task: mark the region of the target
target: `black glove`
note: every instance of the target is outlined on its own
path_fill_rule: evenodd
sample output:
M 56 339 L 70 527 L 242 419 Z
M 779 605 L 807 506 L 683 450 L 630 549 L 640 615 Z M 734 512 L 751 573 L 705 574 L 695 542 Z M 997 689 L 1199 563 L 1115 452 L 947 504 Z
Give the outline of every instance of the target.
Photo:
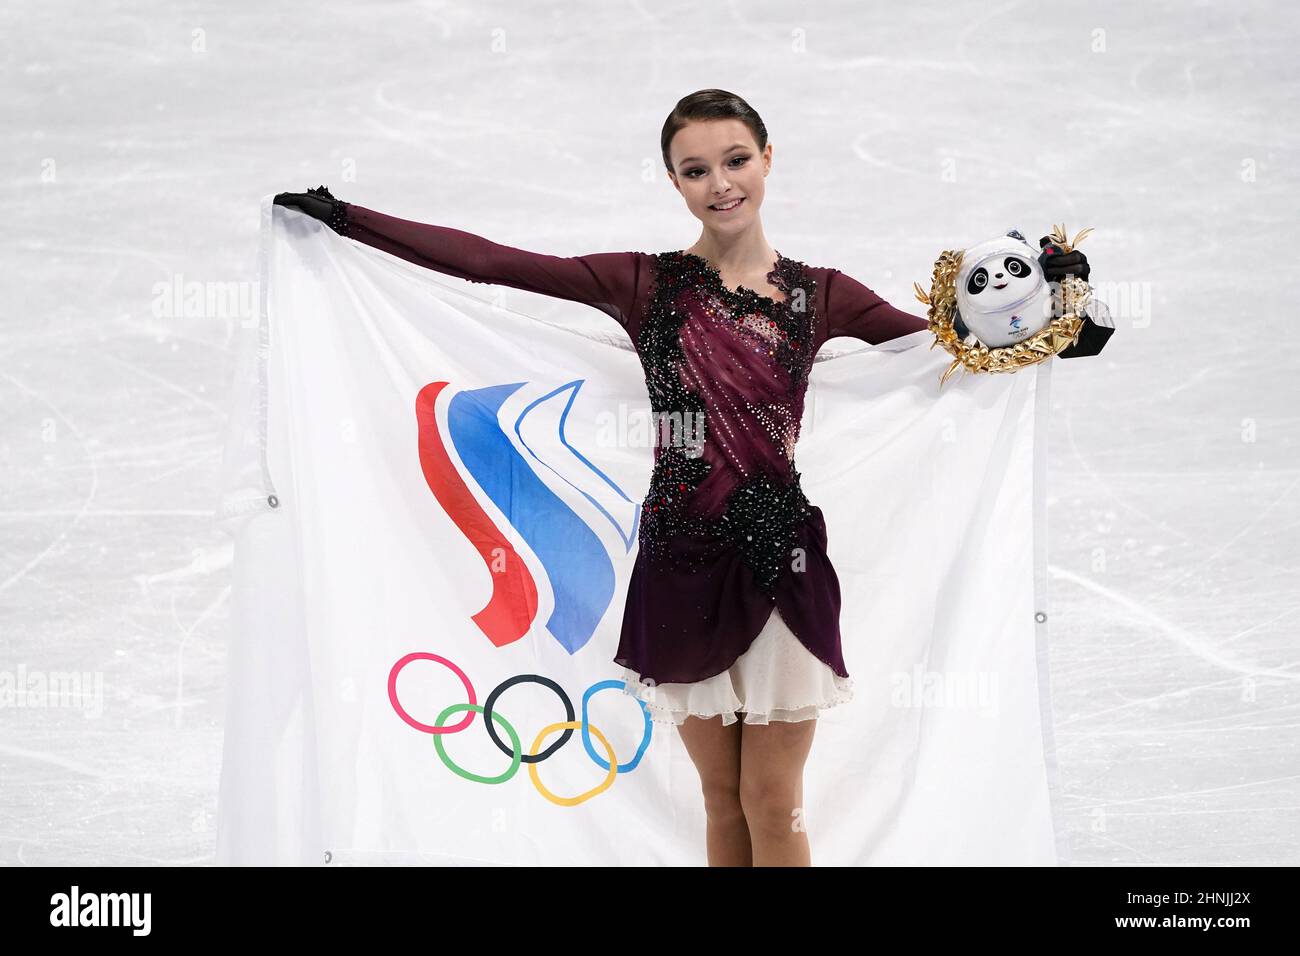
M 1050 236 L 1044 236 L 1040 240 L 1041 253 L 1038 260 L 1047 282 L 1060 282 L 1066 275 L 1075 274 L 1086 282 L 1090 273 L 1090 268 L 1085 255 L 1076 249 L 1069 253 L 1063 253 L 1060 247 L 1056 245 Z
M 1089 278 L 1090 268 L 1085 255 L 1076 249 L 1068 254 L 1063 252 L 1050 236 L 1040 238 L 1041 253 L 1039 259 L 1046 281 L 1059 283 L 1066 275 L 1076 275 L 1085 281 Z M 1082 316 L 1083 324 L 1076 342 L 1057 353 L 1057 357 L 1064 359 L 1097 355 L 1101 352 L 1115 330 L 1106 310 L 1098 308 L 1098 321 L 1086 313 Z
M 333 197 L 326 186 L 322 185 L 314 189 L 309 188 L 305 193 L 279 193 L 273 199 L 274 204 L 294 208 L 327 224 L 332 229 L 342 235 L 346 233 L 347 219 L 347 204 Z

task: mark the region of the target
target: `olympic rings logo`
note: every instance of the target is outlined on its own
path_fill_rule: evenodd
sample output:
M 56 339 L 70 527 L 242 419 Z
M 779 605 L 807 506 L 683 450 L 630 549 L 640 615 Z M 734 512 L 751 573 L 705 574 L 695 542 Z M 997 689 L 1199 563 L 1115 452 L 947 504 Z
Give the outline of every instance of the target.
M 450 659 L 430 652 L 411 652 L 396 662 L 390 671 L 387 688 L 390 703 L 401 719 L 416 730 L 432 735 L 437 753 L 445 766 L 463 779 L 485 784 L 500 784 L 512 779 L 521 763 L 526 763 L 535 789 L 550 802 L 562 806 L 577 806 L 609 788 L 619 773 L 629 772 L 637 767 L 651 740 L 654 725 L 645 703 L 637 698 L 644 720 L 643 737 L 633 757 L 626 764 L 616 764 L 614 751 L 605 735 L 587 719 L 590 699 L 601 690 L 624 689 L 622 680 L 604 680 L 591 685 L 582 696 L 582 721 L 576 721 L 572 701 L 560 685 L 551 679 L 535 674 L 522 674 L 502 682 L 491 692 L 483 705 L 478 705 L 475 690 L 467 674 Z M 400 704 L 396 690 L 398 676 L 406 665 L 417 660 L 428 660 L 445 666 L 458 677 L 465 689 L 468 703 L 453 704 L 443 709 L 432 725 L 416 720 Z M 509 721 L 494 708 L 499 698 L 509 688 L 522 683 L 535 683 L 547 687 L 559 697 L 565 708 L 566 720 L 543 727 L 533 742 L 530 753 L 523 754 L 519 735 Z M 557 752 L 572 736 L 574 730 L 580 730 L 585 751 L 607 776 L 596 787 L 575 796 L 565 797 L 552 793 L 541 781 L 537 765 Z M 479 775 L 458 766 L 448 755 L 442 741 L 442 735 L 457 733 L 469 726 L 475 713 L 481 713 L 489 736 L 498 749 L 511 758 L 509 768 L 495 776 Z M 592 733 L 598 738 L 607 757 L 600 757 L 591 741 Z M 541 747 L 548 737 L 562 730 L 561 736 L 542 752 Z M 509 746 L 503 741 L 493 723 L 499 723 L 511 740 Z M 446 726 L 446 720 L 460 711 L 466 715 L 454 725 Z

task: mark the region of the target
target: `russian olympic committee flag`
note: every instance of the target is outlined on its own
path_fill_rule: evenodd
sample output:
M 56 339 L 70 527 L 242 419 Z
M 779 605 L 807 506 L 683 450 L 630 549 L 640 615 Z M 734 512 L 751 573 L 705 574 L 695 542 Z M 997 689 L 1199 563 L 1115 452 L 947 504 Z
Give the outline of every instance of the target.
M 674 728 L 650 722 L 613 661 L 656 439 L 641 365 L 621 325 L 585 306 L 470 282 L 429 271 L 343 237 L 266 197 L 262 204 L 259 313 L 247 325 L 233 402 L 218 521 L 235 539 L 229 700 L 219 807 L 218 862 L 239 864 L 368 862 L 703 865 L 705 818 L 698 777 Z M 842 592 L 842 643 L 856 698 L 822 714 L 806 771 L 803 816 L 816 864 L 1051 864 L 1065 860 L 1047 690 L 1043 433 L 1051 362 L 1010 375 L 960 375 L 938 386 L 949 359 L 923 331 L 880 347 L 833 339 L 814 363 L 797 457 L 808 498 L 823 509 Z

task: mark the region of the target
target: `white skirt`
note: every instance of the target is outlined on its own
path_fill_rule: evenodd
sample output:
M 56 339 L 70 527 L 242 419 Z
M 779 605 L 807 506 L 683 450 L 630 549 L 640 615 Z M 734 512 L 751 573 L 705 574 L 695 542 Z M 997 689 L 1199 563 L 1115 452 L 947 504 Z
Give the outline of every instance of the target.
M 727 670 L 698 682 L 653 684 L 641 682 L 639 672 L 624 667 L 624 692 L 643 701 L 654 722 L 679 725 L 689 716 L 708 718 L 721 715 L 725 726 L 736 722 L 741 711 L 747 724 L 766 724 L 772 721 L 801 721 L 818 717 L 821 711 L 852 699 L 853 678 L 836 675 L 829 666 L 810 652 L 796 637 L 774 606 L 770 617 L 749 648 Z

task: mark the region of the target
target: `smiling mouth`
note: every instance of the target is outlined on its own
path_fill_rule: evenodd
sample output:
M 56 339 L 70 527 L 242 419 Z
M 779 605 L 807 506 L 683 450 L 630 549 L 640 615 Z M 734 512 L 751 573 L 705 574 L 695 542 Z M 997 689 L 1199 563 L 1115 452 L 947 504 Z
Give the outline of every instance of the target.
M 722 213 L 731 212 L 738 208 L 744 202 L 744 196 L 739 199 L 733 200 L 728 204 L 724 204 L 721 208 L 717 205 L 712 204 L 707 207 L 714 211 Z
M 994 285 L 995 290 L 996 289 L 1001 289 L 1006 287 L 1008 283 L 1001 283 L 1003 284 L 998 284 Z

